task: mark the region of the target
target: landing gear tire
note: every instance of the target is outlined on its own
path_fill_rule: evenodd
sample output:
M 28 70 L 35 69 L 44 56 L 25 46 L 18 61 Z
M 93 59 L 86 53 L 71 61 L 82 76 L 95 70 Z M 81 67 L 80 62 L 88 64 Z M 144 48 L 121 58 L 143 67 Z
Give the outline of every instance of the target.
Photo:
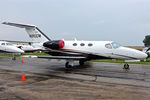
M 123 69 L 128 70 L 130 70 L 129 65 L 128 63 L 125 63 Z
M 80 66 L 84 65 L 84 61 L 80 60 L 79 62 Z
M 69 65 L 69 62 L 66 62 L 65 67 L 67 68 L 71 68 L 73 66 Z

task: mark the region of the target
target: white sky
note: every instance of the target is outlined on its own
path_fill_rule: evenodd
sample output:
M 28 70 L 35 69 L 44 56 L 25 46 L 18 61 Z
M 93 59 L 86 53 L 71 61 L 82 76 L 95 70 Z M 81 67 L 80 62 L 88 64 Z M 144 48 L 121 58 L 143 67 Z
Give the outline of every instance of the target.
M 150 35 L 150 0 L 0 0 L 0 23 L 4 21 L 24 23 L 37 25 L 46 35 L 52 39 L 62 39 L 62 38 L 71 40 L 75 38 L 79 40 L 112 40 L 118 42 L 123 45 L 143 45 L 143 40 L 146 35 Z M 0 39 L 17 40 L 21 40 L 26 41 L 30 40 L 28 36 L 25 31 L 21 29 L 0 24 L 0 35 Z

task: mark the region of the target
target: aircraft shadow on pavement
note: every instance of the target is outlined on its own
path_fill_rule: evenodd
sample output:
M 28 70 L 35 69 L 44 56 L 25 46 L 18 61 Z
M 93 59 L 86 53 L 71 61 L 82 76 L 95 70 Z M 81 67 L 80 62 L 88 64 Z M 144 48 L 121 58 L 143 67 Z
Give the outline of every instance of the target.
M 88 68 L 91 68 L 92 67 L 92 63 L 88 62 L 83 65 L 75 65 L 70 68 L 65 68 L 65 66 L 60 66 L 59 68 L 57 64 L 56 68 L 55 66 L 47 68 L 48 70 L 52 70 L 57 71 L 68 73 L 75 72 L 79 70 L 84 70 Z

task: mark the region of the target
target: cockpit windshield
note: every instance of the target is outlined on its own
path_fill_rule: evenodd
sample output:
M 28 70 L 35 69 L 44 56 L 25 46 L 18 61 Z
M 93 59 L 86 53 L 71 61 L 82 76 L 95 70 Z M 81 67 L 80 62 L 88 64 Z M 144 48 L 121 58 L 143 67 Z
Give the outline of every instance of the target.
M 7 43 L 1 43 L 1 45 L 8 45 L 9 46 L 13 44 L 9 43 L 5 42 Z
M 121 45 L 115 42 L 113 42 L 111 43 L 113 48 L 115 49 L 120 47 Z
M 10 43 L 6 43 L 6 45 L 13 45 Z

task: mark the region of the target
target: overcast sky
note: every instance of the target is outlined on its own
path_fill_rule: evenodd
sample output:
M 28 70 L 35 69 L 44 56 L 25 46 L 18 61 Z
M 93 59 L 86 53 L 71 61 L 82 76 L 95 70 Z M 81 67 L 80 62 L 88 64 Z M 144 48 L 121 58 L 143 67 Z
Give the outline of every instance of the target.
M 24 23 L 29 24 L 33 24 L 39 27 L 46 35 L 52 39 L 58 39 L 73 40 L 75 37 L 78 40 L 112 40 L 118 42 L 123 45 L 143 45 L 143 40 L 146 35 L 150 35 L 150 0 L 0 0 L 0 23 L 4 21 Z M 24 29 L 21 29 L 13 27 L 0 24 L 0 35 L 0 39 L 17 40 L 30 41 L 28 36 Z

